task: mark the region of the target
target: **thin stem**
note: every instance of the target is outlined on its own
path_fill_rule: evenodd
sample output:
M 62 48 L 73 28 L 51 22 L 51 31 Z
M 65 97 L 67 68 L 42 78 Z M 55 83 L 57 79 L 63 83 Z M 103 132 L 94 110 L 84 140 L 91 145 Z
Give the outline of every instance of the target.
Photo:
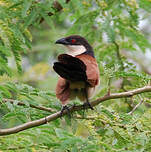
M 134 108 L 127 114 L 132 115 L 137 108 L 144 102 L 144 98 L 143 100 L 140 95 L 141 100 L 140 101 L 135 107 L 134 105 Z
M 41 106 L 36 106 L 32 104 L 29 104 L 30 107 L 41 110 L 49 112 L 55 112 L 55 110 L 54 109 Z M 16 100 L 11 99 L 7 99 L 5 98 L 1 101 L 5 102 L 9 102 L 13 104 L 15 101 Z M 18 101 L 17 104 L 18 105 L 23 106 L 27 106 L 22 102 Z
M 121 55 L 120 54 L 120 49 L 118 44 L 116 43 L 118 42 L 113 41 L 115 42 L 113 42 L 116 47 L 116 51 L 117 57 L 119 61 L 120 67 L 121 65 L 121 70 L 124 70 L 125 69 L 124 66 Z
M 122 60 L 122 58 L 120 52 L 120 48 L 117 42 L 115 41 L 113 42 L 116 47 L 116 53 L 120 66 L 120 70 L 124 71 L 125 69 L 124 64 Z M 127 80 L 130 84 L 130 81 L 129 81 L 125 78 L 124 77 L 121 85 L 121 89 L 124 91 L 128 91 L 125 89 L 125 84 Z M 132 100 L 128 101 L 126 98 L 125 101 L 128 105 L 130 108 L 130 109 L 134 108 L 132 106 L 133 101 Z

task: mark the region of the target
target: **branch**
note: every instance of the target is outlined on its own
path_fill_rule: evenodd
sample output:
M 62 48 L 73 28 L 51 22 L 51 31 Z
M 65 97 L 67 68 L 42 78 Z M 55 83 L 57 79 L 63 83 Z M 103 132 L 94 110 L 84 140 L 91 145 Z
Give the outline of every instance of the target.
M 36 106 L 32 104 L 29 104 L 30 107 L 41 110 L 49 112 L 55 112 L 55 110 L 54 109 L 41 106 Z M 13 103 L 17 100 L 3 98 L 2 101 L 5 102 L 9 102 L 13 104 L 15 104 Z M 19 102 L 18 100 L 17 105 L 23 106 L 27 106 L 22 102 Z
M 127 114 L 132 115 L 135 110 L 145 101 L 141 98 L 140 102 Z
M 120 48 L 117 42 L 115 41 L 113 41 L 114 46 L 115 44 L 116 50 L 116 55 L 118 59 L 120 66 L 120 70 L 124 71 L 125 69 L 124 64 L 122 60 L 122 58 L 120 52 Z M 125 80 L 123 77 L 123 81 L 121 85 L 121 89 L 123 89 L 123 91 L 128 91 L 124 88 Z
M 3 135 L 7 135 L 16 133 L 27 129 L 42 125 L 57 119 L 61 117 L 60 112 L 59 110 L 58 112 L 57 112 L 46 117 L 42 118 L 38 120 L 31 121 L 15 127 L 6 129 L 0 129 L 0 133 L 1 137 Z M 146 92 L 151 92 L 151 86 L 144 86 L 146 87 L 136 89 L 129 91 L 120 93 L 116 93 L 108 95 L 106 95 L 103 97 L 99 98 L 96 100 L 91 102 L 91 106 L 93 107 L 105 101 L 112 99 L 122 98 L 129 97 Z M 77 106 L 73 106 L 69 108 L 69 109 L 71 113 L 77 111 L 84 109 L 83 105 L 79 105 Z M 65 111 L 64 110 L 63 115 L 65 115 L 69 112 L 67 111 Z M 86 107 L 87 109 L 90 107 Z
M 124 66 L 120 53 L 120 49 L 118 44 L 116 43 L 118 42 L 113 41 L 115 42 L 113 42 L 116 47 L 116 51 L 117 57 L 121 66 L 121 70 L 124 70 L 125 69 Z

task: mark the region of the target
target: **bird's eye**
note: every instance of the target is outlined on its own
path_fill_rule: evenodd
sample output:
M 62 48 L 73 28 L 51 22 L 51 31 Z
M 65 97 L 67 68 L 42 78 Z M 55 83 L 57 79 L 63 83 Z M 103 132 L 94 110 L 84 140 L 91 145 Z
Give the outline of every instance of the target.
M 71 42 L 74 43 L 76 42 L 76 39 L 72 39 Z

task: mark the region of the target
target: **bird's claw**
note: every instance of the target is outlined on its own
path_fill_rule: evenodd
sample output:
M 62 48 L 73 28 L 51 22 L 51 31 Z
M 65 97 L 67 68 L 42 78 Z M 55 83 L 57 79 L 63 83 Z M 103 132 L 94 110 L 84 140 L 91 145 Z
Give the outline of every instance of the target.
M 91 110 L 95 110 L 94 109 L 89 102 L 85 102 L 83 105 L 83 106 L 85 110 L 88 106 Z
M 71 115 L 69 107 L 66 105 L 64 106 L 63 106 L 60 113 L 61 117 L 62 117 L 65 110 L 67 110 L 67 113 L 70 118 L 71 118 Z

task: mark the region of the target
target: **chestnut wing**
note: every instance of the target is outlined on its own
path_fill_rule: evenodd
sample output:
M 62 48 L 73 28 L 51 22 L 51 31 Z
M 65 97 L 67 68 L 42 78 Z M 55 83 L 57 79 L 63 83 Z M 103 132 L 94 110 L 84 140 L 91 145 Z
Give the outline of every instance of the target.
M 99 84 L 99 77 L 100 77 L 98 65 L 95 58 L 91 57 L 90 55 L 82 54 L 83 55 L 79 55 L 75 57 L 79 59 L 86 65 L 86 69 L 87 81 L 90 86 L 93 87 Z

